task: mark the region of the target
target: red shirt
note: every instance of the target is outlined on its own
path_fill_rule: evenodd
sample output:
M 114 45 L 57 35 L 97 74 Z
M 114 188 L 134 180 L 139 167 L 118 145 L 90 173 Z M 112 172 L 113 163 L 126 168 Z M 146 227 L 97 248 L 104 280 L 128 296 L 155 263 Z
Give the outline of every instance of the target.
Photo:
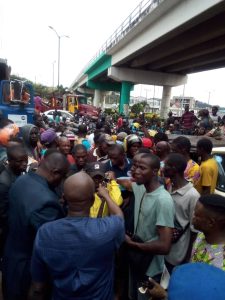
M 190 129 L 193 128 L 194 116 L 194 114 L 190 112 L 185 112 L 182 116 L 181 121 L 182 127 L 186 129 Z
M 117 122 L 117 127 L 119 128 L 123 125 L 123 121 L 122 117 L 120 117 Z

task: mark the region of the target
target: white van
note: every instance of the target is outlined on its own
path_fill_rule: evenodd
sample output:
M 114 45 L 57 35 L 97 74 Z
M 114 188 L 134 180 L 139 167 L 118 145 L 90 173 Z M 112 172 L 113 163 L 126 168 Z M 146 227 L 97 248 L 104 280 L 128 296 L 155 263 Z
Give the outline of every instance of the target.
M 218 164 L 218 178 L 215 193 L 225 197 L 225 147 L 214 147 L 212 151 L 212 153 Z

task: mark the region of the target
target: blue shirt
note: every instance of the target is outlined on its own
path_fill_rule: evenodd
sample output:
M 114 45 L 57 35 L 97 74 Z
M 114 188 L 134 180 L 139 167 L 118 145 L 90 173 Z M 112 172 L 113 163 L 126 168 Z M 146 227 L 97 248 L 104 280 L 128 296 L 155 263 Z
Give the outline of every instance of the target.
M 132 160 L 128 158 L 125 158 L 125 165 L 123 169 L 122 169 L 117 166 L 112 164 L 111 160 L 108 161 L 105 166 L 106 172 L 109 171 L 115 172 L 114 173 L 116 178 L 123 177 L 131 177 L 131 173 L 130 171 L 132 164 Z
M 103 218 L 75 217 L 69 217 L 43 225 L 39 230 L 36 237 L 31 266 L 31 272 L 33 281 L 38 282 L 43 282 L 47 280 L 48 273 L 53 280 L 54 289 L 53 294 L 53 300 L 70 300 L 74 299 L 79 300 L 109 300 L 113 299 L 114 256 L 115 251 L 120 245 L 124 239 L 124 222 L 122 218 L 117 216 L 112 216 Z

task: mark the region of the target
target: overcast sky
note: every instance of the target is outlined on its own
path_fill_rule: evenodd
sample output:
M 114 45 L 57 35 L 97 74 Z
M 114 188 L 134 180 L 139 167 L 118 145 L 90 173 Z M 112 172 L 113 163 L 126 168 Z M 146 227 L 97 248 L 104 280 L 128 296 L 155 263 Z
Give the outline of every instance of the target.
M 78 74 L 98 50 L 107 39 L 140 2 L 140 0 L 71 0 L 58 1 L 48 0 L 0 0 L 0 57 L 7 59 L 12 68 L 12 73 L 49 86 L 53 86 L 53 64 L 54 66 L 54 84 L 57 85 L 57 62 L 58 40 L 56 35 L 52 30 L 48 28 L 49 25 L 55 28 L 59 35 L 67 35 L 71 38 L 61 38 L 61 62 L 60 83 L 65 86 L 69 86 Z M 199 100 L 225 106 L 225 92 L 224 87 L 225 69 L 217 70 L 190 75 L 188 79 L 188 83 L 185 87 L 185 96 L 192 96 Z M 153 87 L 149 86 L 136 86 L 133 95 L 137 95 L 153 97 Z M 172 89 L 172 95 L 183 95 L 183 86 Z M 155 87 L 155 96 L 161 97 L 161 88 Z

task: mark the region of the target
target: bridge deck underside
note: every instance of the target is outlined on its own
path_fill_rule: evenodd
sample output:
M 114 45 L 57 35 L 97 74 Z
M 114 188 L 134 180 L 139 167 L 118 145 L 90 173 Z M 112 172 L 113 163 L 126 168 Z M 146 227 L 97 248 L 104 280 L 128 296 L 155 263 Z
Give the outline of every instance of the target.
M 171 73 L 185 74 L 225 67 L 225 5 L 223 5 L 218 13 L 206 14 L 210 16 L 199 24 L 195 24 L 195 20 L 192 20 L 174 31 L 159 39 L 147 47 L 141 49 L 121 63 L 118 66 L 122 67 Z

